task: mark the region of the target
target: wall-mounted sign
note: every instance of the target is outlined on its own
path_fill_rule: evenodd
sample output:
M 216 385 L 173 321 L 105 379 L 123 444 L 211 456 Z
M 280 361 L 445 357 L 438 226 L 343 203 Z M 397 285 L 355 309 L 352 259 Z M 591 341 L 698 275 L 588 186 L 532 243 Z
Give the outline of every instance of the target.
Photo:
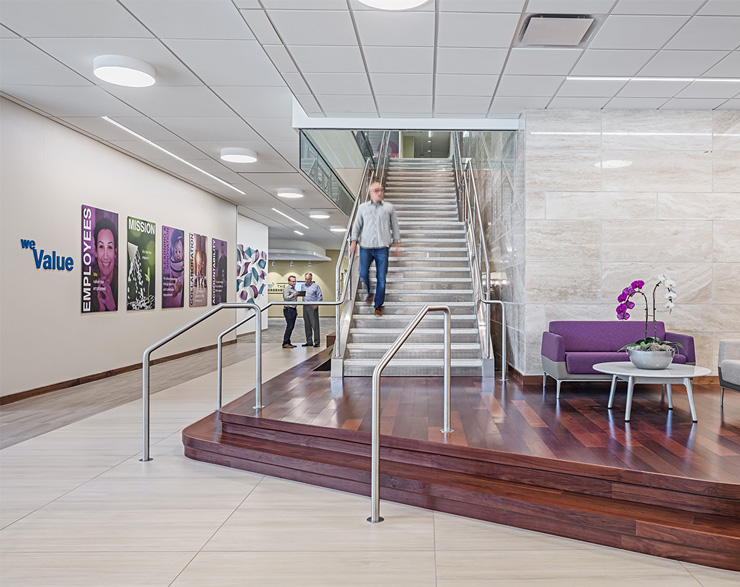
M 156 227 L 155 223 L 128 217 L 127 264 L 127 310 L 143 310 L 155 308 L 155 285 Z
M 72 271 L 74 267 L 74 262 L 72 257 L 61 256 L 55 251 L 51 251 L 51 255 L 44 249 L 37 249 L 35 240 L 28 239 L 20 239 L 21 249 L 31 249 L 33 253 L 35 265 L 37 269 L 67 271 Z
M 85 313 L 117 310 L 118 286 L 118 214 L 104 210 L 82 205 L 82 240 L 81 311 Z
M 191 233 L 190 234 L 190 306 L 206 306 L 208 299 L 207 268 L 207 236 Z
M 185 280 L 185 255 L 184 234 L 182 230 L 163 225 L 162 230 L 162 264 L 163 268 L 162 287 L 162 308 L 182 308 L 184 304 Z
M 212 241 L 212 304 L 215 305 L 227 302 L 227 286 L 228 258 L 227 254 L 228 246 L 226 241 L 213 238 Z

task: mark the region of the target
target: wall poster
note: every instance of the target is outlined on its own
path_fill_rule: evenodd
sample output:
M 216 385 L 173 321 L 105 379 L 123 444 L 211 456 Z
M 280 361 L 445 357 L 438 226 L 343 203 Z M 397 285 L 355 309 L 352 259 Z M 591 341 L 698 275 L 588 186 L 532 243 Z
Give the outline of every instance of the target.
M 185 280 L 185 256 L 184 231 L 168 226 L 162 226 L 162 233 L 162 308 L 182 308 L 184 304 Z
M 151 222 L 131 217 L 128 217 L 127 266 L 127 310 L 146 310 L 155 308 L 155 290 L 156 224 Z
M 81 230 L 82 234 L 81 305 L 82 313 L 117 311 L 118 307 L 118 214 L 82 204 L 82 217 Z
M 207 236 L 190 233 L 190 301 L 189 305 L 192 307 L 201 306 L 206 306 L 208 299 L 207 272 Z
M 227 302 L 227 277 L 228 259 L 227 255 L 228 245 L 226 241 L 213 238 L 212 241 L 212 304 L 216 305 Z
M 265 270 L 267 263 L 267 252 L 249 247 L 245 249 L 243 245 L 237 245 L 237 249 L 236 253 L 237 257 L 237 301 L 255 303 L 255 299 L 265 291 L 267 283 L 267 274 Z

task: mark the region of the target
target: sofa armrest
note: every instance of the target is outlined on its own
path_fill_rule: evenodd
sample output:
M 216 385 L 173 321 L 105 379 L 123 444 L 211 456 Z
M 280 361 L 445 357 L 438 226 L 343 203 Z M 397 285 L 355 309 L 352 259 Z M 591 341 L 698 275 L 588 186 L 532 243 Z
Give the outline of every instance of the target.
M 562 336 L 546 331 L 543 334 L 541 350 L 542 355 L 555 362 L 565 362 L 565 351 L 564 340 Z
M 721 340 L 719 344 L 719 353 L 718 362 L 721 366 L 722 361 L 728 359 L 740 359 L 740 339 L 736 339 L 732 340 Z
M 687 363 L 691 364 L 695 364 L 696 360 L 695 353 L 694 340 L 692 336 L 678 333 L 666 332 L 665 335 L 665 340 L 667 341 L 680 343 L 683 347 L 677 349 L 678 353 L 687 357 Z

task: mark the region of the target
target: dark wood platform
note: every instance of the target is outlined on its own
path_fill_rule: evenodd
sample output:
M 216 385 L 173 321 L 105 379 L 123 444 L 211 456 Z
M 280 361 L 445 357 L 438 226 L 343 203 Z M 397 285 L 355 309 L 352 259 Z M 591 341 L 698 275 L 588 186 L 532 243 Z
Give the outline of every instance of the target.
M 614 410 L 606 410 L 609 383 L 564 385 L 559 403 L 552 392 L 543 395 L 541 387 L 468 378 L 452 378 L 452 434 L 442 435 L 442 378 L 387 378 L 383 379 L 381 429 L 381 499 L 389 500 L 644 553 L 740 571 L 740 402 L 726 397 L 724 412 L 719 410 L 719 389 L 711 386 L 694 386 L 699 422 L 692 424 L 685 395 L 674 389 L 674 410 L 670 413 L 662 403 L 660 386 L 636 387 L 631 424 L 623 421 L 624 393 Z M 370 442 L 370 380 L 365 377 L 331 381 L 328 371 L 316 371 L 330 356 L 326 350 L 262 386 L 265 408 L 255 417 L 251 392 L 184 430 L 185 454 L 190 458 L 369 496 Z

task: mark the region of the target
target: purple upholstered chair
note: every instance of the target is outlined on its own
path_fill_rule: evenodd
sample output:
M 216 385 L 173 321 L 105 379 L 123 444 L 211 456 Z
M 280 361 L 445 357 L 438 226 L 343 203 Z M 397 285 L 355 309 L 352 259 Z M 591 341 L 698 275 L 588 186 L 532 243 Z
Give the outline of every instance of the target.
M 561 381 L 596 381 L 611 380 L 611 376 L 597 372 L 592 368 L 595 363 L 629 360 L 626 352 L 618 350 L 624 346 L 645 337 L 645 322 L 613 321 L 554 321 L 549 323 L 549 330 L 543 333 L 541 352 L 543 367 L 543 388 L 548 375 L 557 381 L 557 398 L 559 398 Z M 656 322 L 656 335 L 659 339 L 680 343 L 683 348 L 677 348 L 673 363 L 695 364 L 694 340 L 691 336 L 667 332 L 663 322 Z M 653 336 L 652 327 L 648 332 L 648 336 Z

